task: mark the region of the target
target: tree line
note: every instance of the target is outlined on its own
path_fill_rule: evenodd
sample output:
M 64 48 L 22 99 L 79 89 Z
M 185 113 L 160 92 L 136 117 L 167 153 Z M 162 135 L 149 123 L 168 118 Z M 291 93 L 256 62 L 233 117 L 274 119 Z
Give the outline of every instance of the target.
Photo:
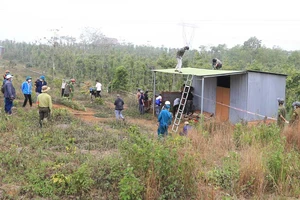
M 22 63 L 27 67 L 34 67 L 44 71 L 48 77 L 62 77 L 76 78 L 77 82 L 82 82 L 86 80 L 94 80 L 98 79 L 103 85 L 110 85 L 117 90 L 135 91 L 137 88 L 152 89 L 152 85 L 153 75 L 151 70 L 173 68 L 176 66 L 176 53 L 178 49 L 163 47 L 156 47 L 145 45 L 137 45 L 119 42 L 115 39 L 107 37 L 98 30 L 92 29 L 85 29 L 78 41 L 73 37 L 67 36 L 54 36 L 50 38 L 44 38 L 39 41 L 29 43 L 6 40 L 0 41 L 0 45 L 5 47 L 5 52 L 2 58 L 14 62 Z M 287 79 L 287 102 L 290 103 L 298 99 L 300 92 L 300 88 L 298 82 L 300 75 L 298 71 L 300 67 L 300 51 L 287 51 L 275 46 L 272 48 L 268 48 L 263 45 L 262 41 L 255 37 L 251 37 L 242 44 L 229 48 L 224 44 L 220 44 L 216 46 L 199 46 L 198 49 L 194 49 L 186 52 L 183 59 L 183 67 L 189 67 L 211 69 L 211 60 L 216 57 L 223 61 L 223 69 L 238 70 L 254 70 L 277 73 L 281 73 L 289 75 Z M 156 82 L 158 91 L 179 89 L 183 81 L 182 76 L 175 76 L 158 73 Z

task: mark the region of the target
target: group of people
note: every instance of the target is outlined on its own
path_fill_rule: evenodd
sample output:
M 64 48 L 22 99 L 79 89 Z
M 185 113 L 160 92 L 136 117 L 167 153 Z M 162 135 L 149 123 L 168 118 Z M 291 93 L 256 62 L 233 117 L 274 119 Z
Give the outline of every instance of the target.
M 102 84 L 98 81 L 100 80 L 96 80 L 96 85 L 93 87 L 91 87 L 89 88 L 91 100 L 92 101 L 93 96 L 96 98 L 101 98 Z
M 143 90 L 139 89 L 137 91 L 136 97 L 137 96 L 138 109 L 140 114 L 143 115 L 145 112 L 145 108 L 147 107 L 148 109 L 149 100 L 148 91 L 146 91 L 144 92 Z
M 68 80 L 64 79 L 62 80 L 61 93 L 61 97 L 65 97 L 71 99 L 72 101 L 74 94 L 74 85 L 76 81 L 77 80 L 73 79 Z
M 278 109 L 277 124 L 280 128 L 284 128 L 285 123 L 289 123 L 290 126 L 294 126 L 298 125 L 300 118 L 300 102 L 297 101 L 292 103 L 293 112 L 289 122 L 286 119 L 287 114 L 286 111 L 284 104 L 284 100 L 280 98 L 277 98 L 278 104 L 279 105 Z
M 39 111 L 39 123 L 41 128 L 43 120 L 47 121 L 47 119 L 52 109 L 52 101 L 51 96 L 47 93 L 50 89 L 51 88 L 47 86 L 47 82 L 45 80 L 45 76 L 40 76 L 35 82 L 36 101 Z M 12 111 L 13 103 L 16 97 L 16 92 L 15 88 L 12 83 L 13 75 L 9 73 L 11 72 L 8 70 L 6 70 L 4 75 L 3 76 L 4 81 L 3 79 L 2 91 L 4 95 L 5 106 L 5 113 L 9 115 L 12 115 Z M 22 84 L 21 86 L 21 90 L 24 96 L 24 101 L 22 107 L 26 107 L 28 101 L 31 108 L 32 106 L 32 78 L 28 75 L 25 80 Z
M 180 100 L 182 100 L 178 97 L 174 99 L 172 114 L 170 112 L 171 105 L 170 101 L 165 101 L 165 103 L 163 107 L 162 104 L 163 100 L 161 94 L 160 94 L 156 97 L 155 102 L 155 111 L 156 115 L 158 118 L 158 134 L 159 136 L 163 136 L 168 134 L 168 128 L 172 121 L 172 118 L 175 117 L 178 110 L 180 106 Z M 181 89 L 181 96 L 183 95 L 183 97 L 186 101 L 186 106 L 184 112 L 185 115 L 189 115 L 193 113 L 193 92 L 192 94 L 193 89 L 194 88 L 190 87 L 190 90 L 185 92 L 186 88 L 184 84 Z M 181 135 L 186 135 L 189 124 L 188 122 L 185 122 L 183 132 L 181 132 Z M 183 92 L 188 94 L 183 94 L 182 94 Z
M 182 58 L 185 52 L 185 51 L 189 50 L 189 46 L 186 46 L 178 50 L 176 54 L 177 64 L 175 68 L 175 72 L 177 72 L 182 73 L 181 69 L 182 65 Z M 222 62 L 217 58 L 213 58 L 212 61 L 212 69 L 217 70 L 221 69 L 222 67 Z

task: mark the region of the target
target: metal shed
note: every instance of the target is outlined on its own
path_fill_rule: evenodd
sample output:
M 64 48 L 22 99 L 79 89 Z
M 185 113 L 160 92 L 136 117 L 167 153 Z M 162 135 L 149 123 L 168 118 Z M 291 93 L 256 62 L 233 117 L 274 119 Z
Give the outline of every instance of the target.
M 193 68 L 182 68 L 182 74 L 175 72 L 174 69 L 162 69 L 154 70 L 154 92 L 155 90 L 155 72 L 168 73 L 182 75 L 193 74 L 194 100 L 195 107 L 203 112 L 213 113 L 215 117 L 222 121 L 229 121 L 232 123 L 237 123 L 241 121 L 250 121 L 261 120 L 266 117 L 270 119 L 276 119 L 278 107 L 277 97 L 285 98 L 286 75 L 282 74 L 271 73 L 255 71 L 214 70 Z

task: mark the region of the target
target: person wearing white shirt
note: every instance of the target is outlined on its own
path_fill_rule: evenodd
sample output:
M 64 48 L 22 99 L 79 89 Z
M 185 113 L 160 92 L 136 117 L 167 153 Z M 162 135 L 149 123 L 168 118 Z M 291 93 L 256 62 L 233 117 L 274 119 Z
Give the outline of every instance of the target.
M 96 86 L 95 84 L 96 90 L 96 97 L 101 97 L 100 92 L 101 94 L 101 89 L 102 85 L 97 79 L 96 82 Z
M 176 98 L 174 101 L 173 106 L 173 117 L 175 117 L 180 103 L 180 98 Z
M 62 80 L 61 93 L 61 97 L 65 96 L 64 95 L 65 88 L 66 84 L 66 80 L 64 79 Z

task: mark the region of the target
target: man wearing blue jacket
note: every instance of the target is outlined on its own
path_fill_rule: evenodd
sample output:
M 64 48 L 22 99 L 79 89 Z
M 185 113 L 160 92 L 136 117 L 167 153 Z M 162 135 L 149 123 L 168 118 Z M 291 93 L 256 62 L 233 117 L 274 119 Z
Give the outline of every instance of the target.
M 32 90 L 32 78 L 29 76 L 27 76 L 26 79 L 27 80 L 22 83 L 22 88 L 21 88 L 25 98 L 24 100 L 23 107 L 25 107 L 27 103 L 28 99 L 29 100 L 29 104 L 31 108 L 32 106 L 32 100 L 31 96 Z
M 158 131 L 157 129 L 158 135 L 159 137 L 168 135 L 168 128 L 172 121 L 172 116 L 170 112 L 169 113 L 170 106 L 170 102 L 168 101 L 166 101 L 165 104 L 164 108 L 163 108 L 158 117 Z
M 15 89 L 12 84 L 12 75 L 8 74 L 6 77 L 6 81 L 4 85 L 4 90 L 5 106 L 5 113 L 8 113 L 6 114 L 11 115 L 12 113 L 11 108 L 12 110 L 13 104 L 13 100 L 14 100 L 16 96 Z

